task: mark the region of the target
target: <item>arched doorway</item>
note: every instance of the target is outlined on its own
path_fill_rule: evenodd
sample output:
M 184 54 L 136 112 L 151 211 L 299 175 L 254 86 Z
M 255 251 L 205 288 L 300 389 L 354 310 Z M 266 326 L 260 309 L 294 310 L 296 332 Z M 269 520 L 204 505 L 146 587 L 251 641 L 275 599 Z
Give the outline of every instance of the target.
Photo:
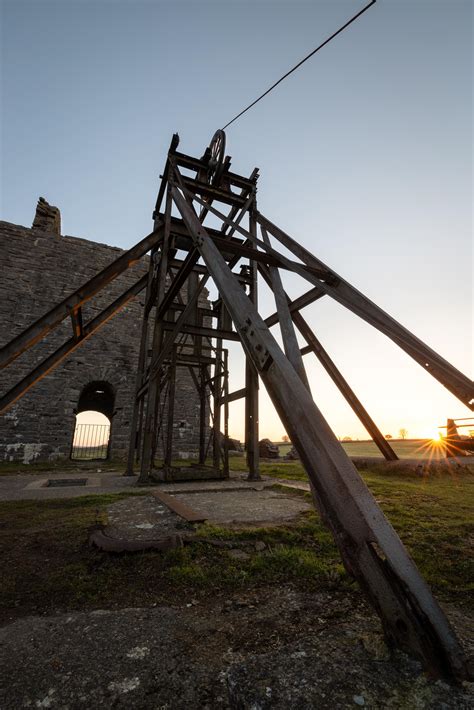
M 71 451 L 71 459 L 78 460 L 104 460 L 109 457 L 110 445 L 111 423 L 114 411 L 115 394 L 113 389 L 109 383 L 102 381 L 94 381 L 84 387 L 79 398 L 78 406 L 76 412 L 76 420 Z

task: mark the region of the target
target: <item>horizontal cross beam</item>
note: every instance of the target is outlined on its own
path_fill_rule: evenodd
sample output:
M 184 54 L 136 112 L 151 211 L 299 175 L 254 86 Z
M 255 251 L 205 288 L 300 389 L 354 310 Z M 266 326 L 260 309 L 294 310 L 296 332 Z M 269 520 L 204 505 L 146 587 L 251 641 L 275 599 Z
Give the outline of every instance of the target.
M 232 402 L 246 397 L 247 391 L 245 387 L 241 389 L 233 392 L 226 395 L 222 398 L 222 404 L 228 404 Z

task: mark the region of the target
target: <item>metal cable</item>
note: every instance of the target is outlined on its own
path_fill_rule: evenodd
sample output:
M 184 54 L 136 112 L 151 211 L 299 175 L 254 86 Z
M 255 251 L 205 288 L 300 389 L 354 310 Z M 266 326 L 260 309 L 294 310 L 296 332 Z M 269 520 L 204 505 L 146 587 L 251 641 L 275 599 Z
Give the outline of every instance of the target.
M 370 8 L 377 0 L 373 0 L 335 32 L 291 69 L 255 100 L 239 113 L 230 121 L 225 126 L 224 125 L 222 131 L 233 123 L 268 94 L 279 84 L 327 44 Z

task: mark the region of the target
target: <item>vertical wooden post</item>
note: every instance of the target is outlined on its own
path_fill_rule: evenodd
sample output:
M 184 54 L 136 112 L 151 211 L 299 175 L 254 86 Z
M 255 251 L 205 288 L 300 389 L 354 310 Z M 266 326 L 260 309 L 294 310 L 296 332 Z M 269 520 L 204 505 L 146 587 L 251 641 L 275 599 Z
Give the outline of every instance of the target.
M 259 423 L 258 394 L 259 382 L 257 372 L 251 360 L 247 356 L 246 363 L 246 382 L 245 417 L 246 421 L 245 432 L 245 444 L 247 455 L 247 464 L 249 473 L 248 480 L 260 480 L 259 459 Z M 249 265 L 249 270 L 251 278 L 249 290 L 249 298 L 256 308 L 258 308 L 257 284 L 257 265 L 255 261 L 250 260 Z M 256 219 L 255 214 L 256 206 L 255 201 L 249 211 L 249 231 L 252 236 L 256 236 Z
M 221 407 L 222 385 L 222 339 L 216 339 L 214 376 L 213 385 L 213 398 L 214 402 L 213 421 L 213 467 L 216 471 L 220 471 L 221 465 Z M 221 328 L 222 320 L 222 311 L 224 307 L 223 301 L 221 302 L 218 321 L 218 328 Z
M 173 447 L 174 421 L 175 394 L 176 382 L 177 354 L 176 347 L 174 346 L 172 360 L 170 366 L 168 403 L 167 422 L 167 429 L 166 446 L 164 456 L 164 462 L 165 480 L 167 479 L 171 468 L 172 462 Z
M 153 287 L 153 282 L 155 277 L 154 270 L 154 259 L 157 249 L 155 248 L 152 252 L 150 260 L 143 318 L 141 332 L 139 356 L 135 384 L 135 392 L 130 428 L 130 437 L 126 470 L 124 476 L 132 476 L 134 473 L 134 466 L 135 452 L 139 453 L 143 407 L 143 396 L 139 399 L 137 395 L 142 385 L 145 371 L 145 367 L 147 359 L 147 351 L 149 328 L 149 313 L 146 308 L 151 291 Z
M 225 477 L 229 477 L 229 430 L 228 426 L 229 412 L 229 404 L 227 398 L 229 393 L 228 378 L 229 371 L 228 370 L 228 349 L 223 350 L 224 356 L 224 371 L 223 375 L 224 381 L 223 389 L 224 401 L 224 457 L 223 472 Z
M 200 368 L 200 414 L 199 437 L 199 464 L 204 466 L 206 457 L 206 430 L 207 408 L 207 389 L 208 371 L 207 366 L 203 365 Z
M 156 437 L 157 419 L 155 415 L 157 403 L 160 377 L 158 372 L 150 373 L 148 387 L 143 439 L 139 484 L 146 484 L 153 466 L 153 453 L 154 447 L 153 442 Z M 168 253 L 171 217 L 172 198 L 170 189 L 168 189 L 166 201 L 164 235 L 161 247 L 161 256 L 158 269 L 158 276 L 155 324 L 153 336 L 152 353 L 160 352 L 163 340 L 163 331 L 161 318 L 158 318 L 158 310 L 165 294 L 166 278 L 168 263 Z

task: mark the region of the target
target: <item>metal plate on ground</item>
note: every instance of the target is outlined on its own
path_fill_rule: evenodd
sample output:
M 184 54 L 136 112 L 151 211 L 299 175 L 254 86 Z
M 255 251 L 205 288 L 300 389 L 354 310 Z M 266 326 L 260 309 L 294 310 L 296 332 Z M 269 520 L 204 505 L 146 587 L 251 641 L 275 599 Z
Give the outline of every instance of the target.
M 74 479 L 69 478 L 65 479 L 49 479 L 47 483 L 47 487 L 67 487 L 86 486 L 88 479 L 86 478 L 80 478 Z

